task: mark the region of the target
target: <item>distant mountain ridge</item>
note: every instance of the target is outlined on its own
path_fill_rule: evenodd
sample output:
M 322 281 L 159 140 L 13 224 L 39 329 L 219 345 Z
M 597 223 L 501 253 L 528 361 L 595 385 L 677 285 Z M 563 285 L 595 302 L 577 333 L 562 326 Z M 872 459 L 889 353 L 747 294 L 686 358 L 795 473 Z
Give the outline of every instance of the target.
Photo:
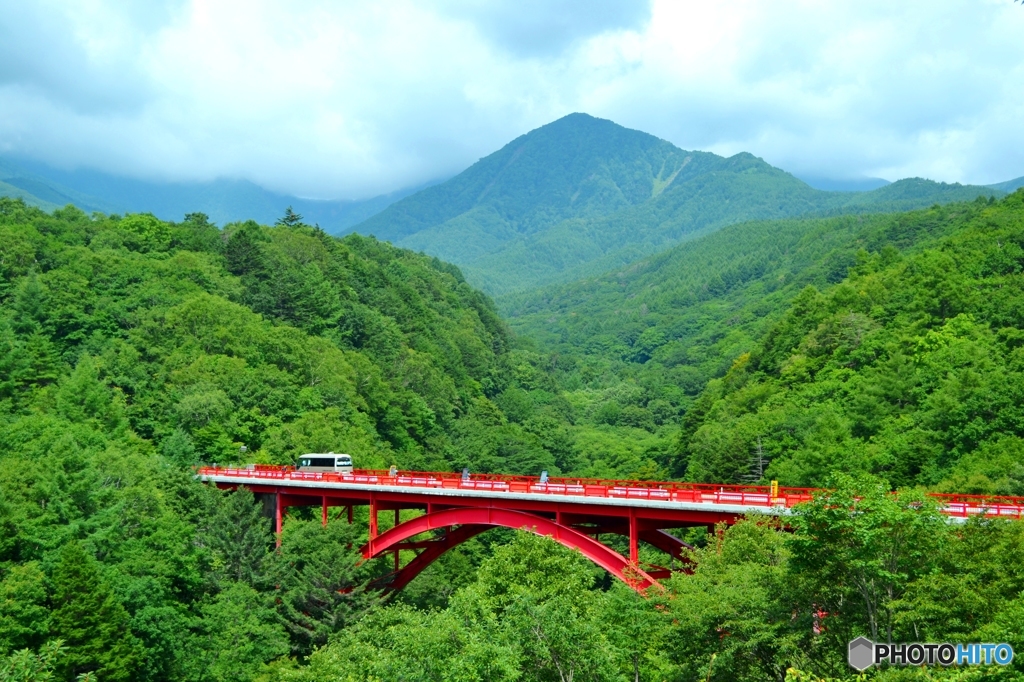
M 683 150 L 657 137 L 577 112 L 525 134 L 448 181 L 404 198 L 351 229 L 459 264 L 469 281 L 496 296 L 596 274 L 663 250 L 683 240 L 739 222 L 813 215 L 898 211 L 975 198 L 980 195 L 1002 196 L 1004 189 L 939 183 L 921 179 L 901 180 L 867 192 L 822 191 L 746 152 L 725 159 L 713 153 Z
M 317 224 L 333 235 L 357 231 L 458 264 L 470 282 L 497 296 L 595 275 L 641 259 L 692 238 L 738 222 L 853 213 L 901 211 L 989 195 L 1000 196 L 1024 184 L 1024 177 L 985 187 L 938 183 L 917 178 L 888 183 L 882 179 L 838 180 L 807 178 L 816 188 L 746 152 L 725 159 L 713 153 L 683 150 L 657 137 L 584 114 L 571 114 L 519 137 L 447 181 L 403 190 L 361 201 L 320 201 L 276 194 L 247 181 L 224 179 L 200 183 L 164 183 L 127 179 L 85 169 L 66 171 L 28 160 L 0 158 L 0 196 L 17 196 L 48 211 L 71 202 L 84 210 L 107 213 L 150 212 L 165 220 L 181 220 L 186 213 L 204 212 L 218 225 L 248 219 L 271 225 L 289 205 L 310 224 Z M 852 191 L 878 185 L 869 191 Z
M 869 191 L 891 184 L 888 180 L 872 177 L 850 178 L 834 178 L 800 174 L 794 174 L 801 180 L 813 188 L 826 191 L 864 192 Z
M 72 204 L 87 212 L 96 212 L 111 213 L 120 210 L 117 205 L 47 180 L 40 176 L 29 172 L 19 165 L 7 159 L 0 158 L 0 196 L 20 198 L 30 205 L 49 211 Z
M 38 162 L 0 158 L 0 196 L 22 197 L 28 204 L 49 210 L 71 203 L 88 212 L 119 213 L 151 213 L 164 220 L 180 221 L 186 213 L 203 212 L 215 223 L 223 225 L 231 222 L 252 219 L 263 224 L 273 224 L 289 205 L 310 224 L 318 224 L 329 232 L 340 233 L 380 211 L 395 201 L 427 187 L 429 183 L 364 200 L 311 200 L 272 192 L 246 180 L 219 179 L 207 182 L 165 183 L 124 178 L 88 169 L 60 170 Z
M 1011 180 L 1000 183 L 989 185 L 989 187 L 1000 190 L 1007 193 L 1011 193 L 1024 186 L 1024 176 Z

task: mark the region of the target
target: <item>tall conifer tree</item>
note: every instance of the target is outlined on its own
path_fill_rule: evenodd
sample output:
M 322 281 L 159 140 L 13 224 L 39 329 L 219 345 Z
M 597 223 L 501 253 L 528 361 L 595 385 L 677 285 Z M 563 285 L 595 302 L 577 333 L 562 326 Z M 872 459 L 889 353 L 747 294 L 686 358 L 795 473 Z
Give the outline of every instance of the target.
M 61 664 L 62 671 L 67 679 L 73 679 L 83 673 L 94 672 L 103 682 L 118 682 L 132 680 L 140 659 L 140 643 L 129 631 L 129 614 L 100 575 L 96 562 L 75 540 L 63 546 L 52 577 L 54 592 L 50 634 L 63 640 L 67 648 Z

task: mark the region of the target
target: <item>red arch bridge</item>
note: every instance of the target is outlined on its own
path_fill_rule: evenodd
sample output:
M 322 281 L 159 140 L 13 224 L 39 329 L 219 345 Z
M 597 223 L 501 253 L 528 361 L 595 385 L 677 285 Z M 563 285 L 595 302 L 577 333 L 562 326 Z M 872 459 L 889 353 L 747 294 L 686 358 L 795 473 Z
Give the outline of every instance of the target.
M 811 500 L 815 489 L 801 488 L 567 478 L 546 478 L 493 474 L 440 473 L 358 470 L 351 474 L 302 472 L 290 467 L 251 465 L 246 468 L 200 467 L 197 475 L 225 490 L 245 486 L 272 503 L 278 539 L 287 507 L 319 506 L 326 526 L 329 507 L 345 507 L 351 524 L 354 506 L 369 506 L 369 540 L 360 550 L 365 559 L 394 554 L 394 572 L 379 583 L 384 589 L 398 590 L 449 549 L 495 526 L 528 530 L 573 548 L 640 592 L 687 565 L 686 544 L 665 530 L 732 523 L 752 512 L 778 516 L 789 515 L 793 506 Z M 1024 508 L 1024 498 L 936 494 L 944 513 L 957 520 L 980 515 L 1021 519 Z M 638 543 L 647 543 L 671 556 L 670 567 L 640 564 Z M 602 534 L 628 537 L 628 558 L 600 540 Z M 395 525 L 379 533 L 379 512 L 393 511 Z M 415 556 L 402 566 L 400 552 L 411 551 Z M 403 509 L 417 512 L 402 519 Z

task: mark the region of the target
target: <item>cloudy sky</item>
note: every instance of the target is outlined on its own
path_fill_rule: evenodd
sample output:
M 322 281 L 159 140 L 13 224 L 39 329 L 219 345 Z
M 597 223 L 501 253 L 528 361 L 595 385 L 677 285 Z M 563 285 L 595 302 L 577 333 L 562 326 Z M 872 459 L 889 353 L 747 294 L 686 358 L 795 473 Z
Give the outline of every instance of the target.
M 804 0 L 639 1 L 601 0 L 489 0 L 326 2 L 309 0 L 37 0 L 5 3 L 0 16 L 0 154 L 26 157 L 67 168 L 89 167 L 127 176 L 161 180 L 249 179 L 273 190 L 317 198 L 360 198 L 452 175 L 515 137 L 573 111 L 582 111 L 657 135 L 681 147 L 729 154 L 747 150 L 793 173 L 834 178 L 923 176 L 948 181 L 991 183 L 1024 175 L 1024 4 L 1010 0 L 812 2 Z

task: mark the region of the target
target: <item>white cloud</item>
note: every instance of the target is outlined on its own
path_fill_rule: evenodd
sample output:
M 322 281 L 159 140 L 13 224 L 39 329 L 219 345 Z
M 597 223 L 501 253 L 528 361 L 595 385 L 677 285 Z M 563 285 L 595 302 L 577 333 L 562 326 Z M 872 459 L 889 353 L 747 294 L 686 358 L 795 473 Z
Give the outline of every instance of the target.
M 815 3 L 799 0 L 660 1 L 649 7 L 619 0 L 488 3 L 481 0 L 360 3 L 216 0 L 129 4 L 104 0 L 15 5 L 0 15 L 0 150 L 66 166 L 84 165 L 141 177 L 180 179 L 244 177 L 273 189 L 309 196 L 362 197 L 456 172 L 520 134 L 572 111 L 583 111 L 658 135 L 686 148 L 752 152 L 790 171 L 833 177 L 921 175 L 949 181 L 992 182 L 1024 174 L 1024 7 L 1009 1 Z

